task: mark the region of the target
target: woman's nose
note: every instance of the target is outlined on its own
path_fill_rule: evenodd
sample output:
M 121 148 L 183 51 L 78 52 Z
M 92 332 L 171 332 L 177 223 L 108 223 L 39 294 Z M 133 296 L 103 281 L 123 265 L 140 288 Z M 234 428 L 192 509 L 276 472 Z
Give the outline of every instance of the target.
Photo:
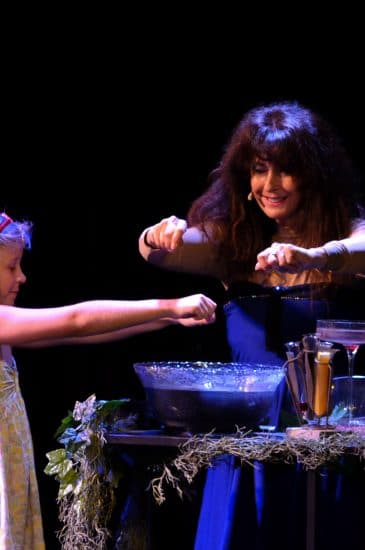
M 272 169 L 267 172 L 264 186 L 266 190 L 274 190 L 281 187 L 281 178 L 280 173 Z

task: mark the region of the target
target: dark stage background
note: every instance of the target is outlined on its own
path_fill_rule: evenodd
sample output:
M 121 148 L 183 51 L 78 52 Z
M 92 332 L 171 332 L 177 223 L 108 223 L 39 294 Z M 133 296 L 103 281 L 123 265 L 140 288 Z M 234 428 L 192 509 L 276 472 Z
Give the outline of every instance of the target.
M 363 89 L 359 77 L 349 62 L 357 48 L 345 54 L 336 37 L 311 50 L 306 46 L 293 63 L 291 56 L 294 36 L 270 49 L 263 57 L 238 40 L 237 44 L 217 43 L 217 28 L 203 37 L 199 28 L 192 45 L 190 32 L 140 33 L 128 40 L 122 37 L 127 23 L 119 30 L 91 28 L 55 30 L 53 25 L 40 34 L 29 32 L 20 45 L 14 37 L 8 44 L 11 55 L 5 86 L 3 141 L 3 173 L 0 197 L 0 207 L 16 218 L 30 218 L 34 223 L 33 249 L 23 261 L 29 280 L 19 296 L 18 305 L 29 307 L 55 306 L 93 298 L 135 299 L 174 296 L 203 291 L 222 303 L 222 289 L 218 283 L 205 278 L 163 272 L 146 264 L 137 252 L 138 235 L 144 227 L 172 214 L 184 217 L 191 202 L 204 188 L 208 173 L 219 160 L 225 143 L 244 111 L 261 102 L 286 99 L 296 99 L 319 111 L 336 126 L 359 169 L 363 173 Z M 189 330 L 177 327 L 114 344 L 42 350 L 15 350 L 33 435 L 48 548 L 58 548 L 54 533 L 57 527 L 56 482 L 42 473 L 47 461 L 44 453 L 58 447 L 53 435 L 61 420 L 78 400 L 83 400 L 93 393 L 100 399 L 144 396 L 133 370 L 134 361 L 161 359 L 228 360 L 220 309 L 215 326 Z

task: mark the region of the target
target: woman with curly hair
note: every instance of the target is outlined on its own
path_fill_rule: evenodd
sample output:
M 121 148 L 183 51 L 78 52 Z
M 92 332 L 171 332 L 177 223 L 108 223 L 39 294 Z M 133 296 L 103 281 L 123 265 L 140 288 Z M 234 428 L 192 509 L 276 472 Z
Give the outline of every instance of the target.
M 149 262 L 164 269 L 211 276 L 220 280 L 227 294 L 223 308 L 232 359 L 236 361 L 270 364 L 282 364 L 286 357 L 285 342 L 300 340 L 303 334 L 315 332 L 316 320 L 321 317 L 364 318 L 361 297 L 364 287 L 365 261 L 365 212 L 356 198 L 357 175 L 350 158 L 333 128 L 317 113 L 295 101 L 286 101 L 255 107 L 246 113 L 234 131 L 217 166 L 209 176 L 209 185 L 205 192 L 193 202 L 186 219 L 171 216 L 144 230 L 139 239 L 140 254 Z M 253 525 L 245 531 L 246 523 L 229 521 L 237 511 L 237 479 L 229 462 L 209 471 L 203 504 L 197 540 L 211 548 L 227 548 L 236 529 L 246 538 Z M 252 544 L 269 539 L 272 533 L 265 522 L 268 499 L 260 497 L 264 474 L 255 473 L 256 510 L 254 515 L 257 526 Z M 277 429 L 284 428 L 280 412 L 290 406 L 284 385 L 273 410 L 272 423 Z M 271 506 L 270 514 L 281 520 L 293 505 L 288 495 L 286 508 Z M 346 367 L 346 353 L 338 353 L 335 368 L 337 373 Z M 218 478 L 224 481 L 224 497 L 212 487 Z M 281 548 L 293 548 L 293 539 L 280 541 Z M 283 537 L 296 530 L 296 521 L 292 521 Z M 221 506 L 212 505 L 218 500 Z

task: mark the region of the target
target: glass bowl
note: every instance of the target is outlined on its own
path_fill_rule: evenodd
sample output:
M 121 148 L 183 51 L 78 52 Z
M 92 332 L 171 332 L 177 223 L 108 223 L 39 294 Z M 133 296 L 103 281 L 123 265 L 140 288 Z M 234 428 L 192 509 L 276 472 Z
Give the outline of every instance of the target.
M 337 424 L 347 424 L 349 416 L 348 413 L 348 394 L 350 386 L 350 376 L 339 376 L 337 377 L 333 377 L 331 387 L 331 393 L 330 398 L 332 411 L 330 417 L 330 423 Z M 351 425 L 365 426 L 365 375 L 354 375 L 352 378 L 352 404 Z
M 144 388 L 149 413 L 167 429 L 196 433 L 214 430 L 218 432 L 235 432 L 237 428 L 256 429 L 261 425 L 269 424 L 270 410 L 273 405 L 278 387 L 284 379 L 284 371 L 282 367 L 248 363 L 190 362 L 166 361 L 168 362 L 147 362 L 134 364 L 134 368 Z

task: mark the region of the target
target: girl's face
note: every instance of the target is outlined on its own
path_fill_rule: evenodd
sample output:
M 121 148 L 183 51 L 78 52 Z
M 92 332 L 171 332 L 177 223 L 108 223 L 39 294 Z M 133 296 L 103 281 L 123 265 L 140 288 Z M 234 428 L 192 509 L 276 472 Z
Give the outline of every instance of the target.
M 21 284 L 25 283 L 26 278 L 21 268 L 21 261 L 23 254 L 23 247 L 19 246 L 2 246 L 0 249 L 0 304 L 5 305 L 14 305 L 15 300 L 19 291 Z
M 267 217 L 273 219 L 280 225 L 295 225 L 296 215 L 300 206 L 302 195 L 297 180 L 294 176 L 279 171 L 273 163 L 257 158 L 253 164 L 251 170 L 251 189 L 254 197 L 260 207 Z

